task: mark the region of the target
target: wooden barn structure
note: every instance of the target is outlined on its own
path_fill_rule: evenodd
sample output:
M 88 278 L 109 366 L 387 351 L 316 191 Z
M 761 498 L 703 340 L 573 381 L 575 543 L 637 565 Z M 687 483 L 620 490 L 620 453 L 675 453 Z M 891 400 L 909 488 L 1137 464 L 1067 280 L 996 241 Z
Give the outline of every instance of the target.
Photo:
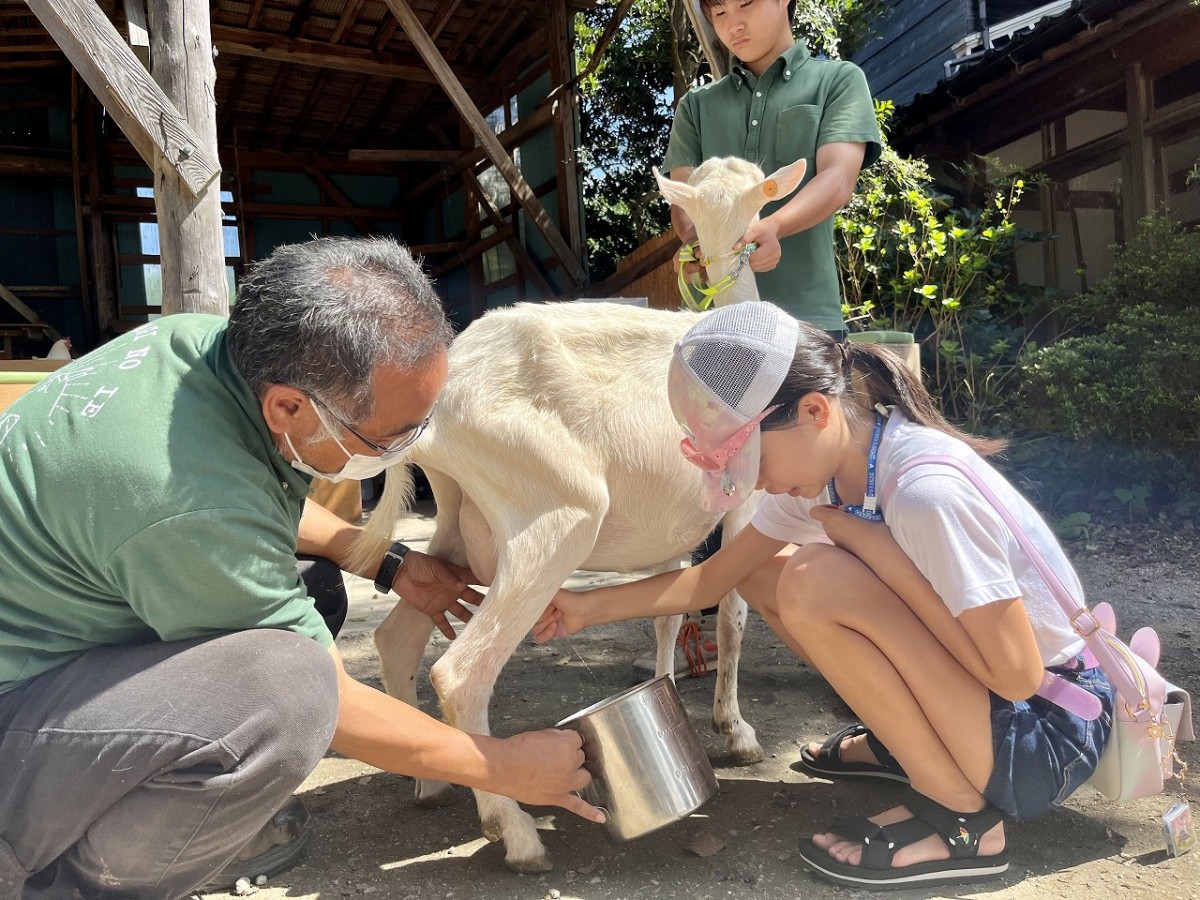
M 573 60 L 573 16 L 597 0 L 211 0 L 0 0 L 0 324 L 0 356 L 43 355 L 49 336 L 69 335 L 78 353 L 160 312 L 194 309 L 226 310 L 236 274 L 250 261 L 312 235 L 394 235 L 424 256 L 452 317 L 461 324 L 504 302 L 576 295 L 588 289 L 578 167 L 577 82 L 597 62 L 632 1 L 617 2 L 593 60 Z

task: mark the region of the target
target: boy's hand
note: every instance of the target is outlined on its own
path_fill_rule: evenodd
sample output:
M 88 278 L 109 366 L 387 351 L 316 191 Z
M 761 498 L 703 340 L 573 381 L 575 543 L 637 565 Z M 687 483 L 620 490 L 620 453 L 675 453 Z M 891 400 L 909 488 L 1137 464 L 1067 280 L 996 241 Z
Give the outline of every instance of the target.
M 757 249 L 750 254 L 749 261 L 751 270 L 755 272 L 767 272 L 777 267 L 782 253 L 777 228 L 771 217 L 752 222 L 744 235 L 735 245 L 733 249 L 736 254 L 747 244 L 754 243 L 758 245 Z

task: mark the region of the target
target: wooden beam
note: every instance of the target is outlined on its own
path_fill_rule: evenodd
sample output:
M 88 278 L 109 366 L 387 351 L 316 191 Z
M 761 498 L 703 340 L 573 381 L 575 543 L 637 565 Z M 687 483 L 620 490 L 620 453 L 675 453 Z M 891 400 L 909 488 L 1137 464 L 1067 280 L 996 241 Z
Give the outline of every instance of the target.
M 688 18 L 709 64 L 714 81 L 729 73 L 730 68 L 728 51 L 720 43 L 711 24 L 702 10 L 700 0 L 683 0 Z
M 616 34 L 621 23 L 631 8 L 633 0 L 620 0 L 613 12 L 593 51 L 592 55 L 586 67 L 569 81 L 563 80 L 550 94 L 548 99 L 555 100 L 564 92 L 573 89 L 575 85 L 591 75 L 599 66 L 602 61 L 608 45 Z M 561 16 L 565 18 L 565 0 L 552 0 L 552 21 L 556 15 L 553 11 L 557 6 L 563 6 Z M 555 52 L 552 47 L 551 54 Z
M 22 175 L 37 176 L 70 177 L 72 173 L 72 166 L 70 160 L 46 157 L 0 154 L 0 175 Z
M 292 38 L 228 26 L 214 24 L 212 28 L 213 38 L 219 51 L 230 56 L 248 56 L 271 59 L 294 64 L 417 82 L 437 83 L 437 79 L 428 68 L 415 59 L 358 48 L 305 39 Z M 472 83 L 483 75 L 479 71 L 459 69 L 459 74 L 465 82 Z
M 128 42 L 135 55 L 148 71 L 150 68 L 150 42 L 146 19 L 146 12 L 144 0 L 124 0 L 124 8 L 126 17 Z
M 366 0 L 350 0 L 345 6 L 341 16 L 330 37 L 331 44 L 340 44 L 345 33 L 353 23 Z
M 340 208 L 352 208 L 353 204 L 327 175 L 317 167 L 308 167 L 306 172 L 326 195 L 330 201 Z M 355 216 L 349 219 L 362 234 L 369 236 L 375 235 L 377 231 L 370 221 L 361 217 Z
M 352 149 L 347 152 L 347 158 L 352 161 L 407 162 L 426 162 L 451 161 L 459 159 L 462 155 L 462 150 L 409 149 Z
M 433 270 L 433 276 L 438 277 L 454 269 L 458 268 L 472 259 L 481 255 L 489 249 L 507 241 L 514 235 L 514 225 L 510 223 L 497 230 L 490 235 L 471 245 L 449 259 L 445 260 Z
M 508 244 L 518 265 L 542 292 L 544 297 L 552 298 L 556 293 L 522 243 L 519 235 L 509 229 L 511 235 Z M 489 222 L 497 231 L 504 230 L 509 224 L 500 215 L 472 170 L 468 169 L 463 173 L 480 203 Z
M 150 167 L 161 157 L 171 167 L 193 195 L 197 195 L 220 175 L 220 166 L 215 153 L 210 152 L 189 126 L 184 118 L 150 76 L 93 0 L 27 0 L 29 6 Z
M 462 153 L 457 160 L 409 190 L 405 198 L 411 200 L 419 197 L 428 191 L 440 185 L 463 170 L 489 157 L 485 147 L 477 146 Z M 554 117 L 554 109 L 548 105 L 540 108 L 513 127 L 502 132 L 497 138 L 504 149 L 517 146 L 523 141 L 552 122 Z
M 189 192 L 171 167 L 158 160 L 154 166 L 155 201 L 161 261 L 162 313 L 205 313 L 228 316 L 230 307 L 225 265 L 223 227 L 219 179 L 212 179 L 199 191 Z M 215 88 L 216 76 L 210 31 L 209 0 L 148 0 L 153 78 L 179 109 L 196 136 L 203 151 L 217 159 Z
M 580 261 L 573 253 L 526 182 L 523 176 L 437 49 L 406 0 L 385 0 L 400 23 L 410 41 L 437 77 L 443 88 L 516 197 L 534 225 L 543 236 L 574 283 L 584 282 L 586 276 Z
M 1154 184 L 1155 161 L 1153 151 L 1153 142 L 1146 133 L 1146 125 L 1151 107 L 1150 82 L 1145 76 L 1141 63 L 1135 61 L 1126 68 L 1126 105 L 1129 128 L 1129 152 L 1126 158 L 1128 169 L 1126 174 L 1129 187 L 1129 201 L 1125 209 L 1127 234 L 1135 233 L 1137 221 L 1152 212 L 1156 206 L 1156 194 Z
M 0 300 L 3 300 L 27 321 L 42 328 L 45 334 L 53 341 L 60 339 L 61 335 L 51 326 L 43 321 L 38 315 L 6 287 L 0 283 Z

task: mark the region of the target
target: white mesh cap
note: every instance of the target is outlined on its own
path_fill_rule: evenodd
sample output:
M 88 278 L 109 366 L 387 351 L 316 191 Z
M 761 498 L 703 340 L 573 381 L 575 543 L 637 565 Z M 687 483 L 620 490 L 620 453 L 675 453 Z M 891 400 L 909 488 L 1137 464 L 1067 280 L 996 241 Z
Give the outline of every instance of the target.
M 798 322 L 771 303 L 756 301 L 734 304 L 708 313 L 677 342 L 670 368 L 668 390 L 673 413 L 699 451 L 715 451 L 767 408 L 785 379 L 794 358 L 799 332 Z M 732 455 L 722 470 L 702 473 L 705 480 L 703 506 L 709 512 L 723 512 L 743 502 L 753 490 L 758 478 L 760 446 L 759 429 L 755 427 L 742 447 Z

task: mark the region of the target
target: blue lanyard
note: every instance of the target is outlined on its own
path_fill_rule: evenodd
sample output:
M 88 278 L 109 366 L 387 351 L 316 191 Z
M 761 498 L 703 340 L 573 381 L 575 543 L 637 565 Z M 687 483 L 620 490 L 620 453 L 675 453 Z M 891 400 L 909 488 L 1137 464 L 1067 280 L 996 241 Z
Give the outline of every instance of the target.
M 864 501 L 861 506 L 855 505 L 845 506 L 844 510 L 861 519 L 876 522 L 883 522 L 884 516 L 877 508 L 877 500 L 875 488 L 876 462 L 886 416 L 886 412 L 877 412 L 876 419 L 867 461 L 867 483 Z M 837 506 L 842 506 L 832 478 L 828 485 L 828 492 L 832 503 Z

